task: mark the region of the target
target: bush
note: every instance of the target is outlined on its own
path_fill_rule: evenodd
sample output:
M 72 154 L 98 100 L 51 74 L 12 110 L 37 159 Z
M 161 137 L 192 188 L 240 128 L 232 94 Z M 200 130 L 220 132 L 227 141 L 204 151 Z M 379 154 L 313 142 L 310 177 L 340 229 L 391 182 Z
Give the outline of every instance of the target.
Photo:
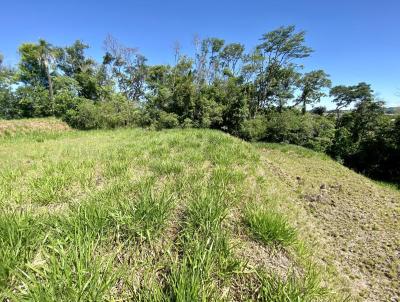
M 76 109 L 69 109 L 62 118 L 66 122 L 72 127 L 74 128 L 86 130 L 100 128 L 98 121 L 98 110 L 96 106 L 93 101 L 88 100 L 84 99 L 77 107 Z
M 266 136 L 267 124 L 266 118 L 263 116 L 259 116 L 253 119 L 246 120 L 242 123 L 240 131 L 239 136 L 246 140 L 253 141 L 263 140 Z
M 182 128 L 193 128 L 194 126 L 194 125 L 193 121 L 189 118 L 185 118 L 182 124 Z
M 18 101 L 16 105 L 19 117 L 23 117 L 27 118 L 32 117 L 44 117 L 52 115 L 53 111 L 52 104 L 51 99 L 50 101 L 48 90 L 43 87 L 39 86 L 31 87 L 33 86 L 21 86 L 16 91 L 16 98 Z
M 155 126 L 157 130 L 166 129 L 175 128 L 179 126 L 179 124 L 178 115 L 174 113 L 168 113 L 164 111 L 160 111 L 159 116 Z
M 281 113 L 275 112 L 271 112 L 267 114 L 266 133 L 265 140 L 272 142 L 280 142 L 294 144 L 310 148 L 314 150 L 324 152 L 330 148 L 335 134 L 335 125 L 333 120 L 328 117 L 310 114 L 302 114 L 295 110 L 287 110 Z
M 18 118 L 20 117 L 18 107 L 18 101 L 15 97 L 11 90 L 5 90 L 7 89 L 1 90 L 0 88 L 0 119 L 9 119 Z
M 312 122 L 312 135 L 304 146 L 320 152 L 326 152 L 330 147 L 332 145 L 335 134 L 335 125 L 334 120 L 327 117 L 315 115 L 309 115 L 308 118 L 310 118 Z
M 62 117 L 63 116 L 70 110 L 76 110 L 79 104 L 84 100 L 86 100 L 84 98 L 80 98 L 74 95 L 71 92 L 64 90 L 57 93 L 54 98 L 54 115 L 58 117 Z
M 399 137 L 400 133 L 398 128 L 399 120 L 397 122 L 386 116 L 380 116 L 374 121 L 375 125 L 363 134 L 354 135 L 355 132 L 343 127 L 337 130 L 334 148 L 333 147 L 330 153 L 339 154 L 345 165 L 368 176 L 376 179 L 387 180 L 400 183 L 400 150 Z M 343 139 L 343 133 L 347 133 L 346 139 Z
M 139 115 L 138 111 L 133 105 L 133 104 L 121 97 L 118 97 L 108 101 L 98 102 L 97 103 L 93 101 L 85 99 L 80 99 L 80 101 L 76 108 L 67 110 L 63 118 L 71 127 L 88 130 L 89 129 L 106 129 L 130 126 L 138 126 Z

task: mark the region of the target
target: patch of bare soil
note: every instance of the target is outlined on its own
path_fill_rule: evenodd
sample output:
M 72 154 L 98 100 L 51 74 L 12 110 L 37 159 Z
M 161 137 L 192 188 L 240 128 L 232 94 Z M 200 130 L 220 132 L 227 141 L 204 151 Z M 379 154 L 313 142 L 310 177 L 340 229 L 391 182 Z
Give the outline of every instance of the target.
M 400 192 L 378 185 L 369 179 L 350 170 L 331 160 L 322 158 L 318 156 L 307 156 L 294 152 L 285 152 L 266 148 L 264 152 L 264 164 L 283 182 L 290 188 L 296 197 L 296 202 L 306 209 L 310 221 L 314 224 L 316 237 L 320 239 L 321 247 L 318 253 L 322 260 L 332 264 L 350 290 L 354 299 L 364 301 L 400 301 Z

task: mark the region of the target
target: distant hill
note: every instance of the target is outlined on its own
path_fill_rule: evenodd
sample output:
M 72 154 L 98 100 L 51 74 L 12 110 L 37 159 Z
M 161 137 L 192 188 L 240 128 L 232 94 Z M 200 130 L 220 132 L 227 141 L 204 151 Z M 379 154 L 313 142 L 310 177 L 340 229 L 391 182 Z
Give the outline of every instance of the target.
M 400 114 L 400 106 L 396 106 L 398 107 L 385 107 L 384 110 L 385 114 Z M 344 110 L 340 110 L 340 113 L 346 113 L 351 111 L 351 109 L 346 109 Z M 332 109 L 330 110 L 328 110 L 327 113 L 336 113 L 336 110 Z
M 400 114 L 400 106 L 396 107 L 389 107 L 385 108 L 385 113 L 388 114 Z

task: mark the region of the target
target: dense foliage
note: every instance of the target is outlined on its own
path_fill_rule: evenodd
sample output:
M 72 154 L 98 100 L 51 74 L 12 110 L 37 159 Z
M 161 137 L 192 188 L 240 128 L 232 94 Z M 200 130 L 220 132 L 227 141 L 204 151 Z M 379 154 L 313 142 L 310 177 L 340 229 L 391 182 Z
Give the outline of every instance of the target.
M 15 68 L 3 66 L 0 56 L 0 119 L 53 116 L 60 117 L 73 127 L 83 129 L 114 128 L 128 126 L 138 126 L 158 129 L 182 127 L 191 127 L 219 129 L 248 140 L 292 143 L 328 153 L 350 167 L 373 177 L 400 182 L 400 118 L 384 114 L 383 103 L 376 99 L 369 85 L 365 83 L 349 86 L 339 85 L 330 89 L 329 94 L 336 106 L 336 110 L 329 114 L 324 107 L 315 107 L 331 86 L 329 75 L 322 70 L 303 72 L 301 61 L 312 53 L 312 49 L 305 45 L 305 33 L 296 31 L 294 26 L 281 27 L 261 36 L 260 43 L 246 53 L 245 46 L 239 43 L 227 43 L 219 38 L 195 39 L 195 55 L 191 57 L 182 54 L 179 46 L 175 46 L 174 65 L 148 65 L 145 57 L 134 48 L 124 46 L 110 36 L 105 39 L 105 52 L 102 62 L 97 62 L 86 55 L 87 45 L 80 41 L 65 47 L 57 47 L 43 40 L 33 43 L 24 43 L 19 47 L 20 61 Z M 352 105 L 355 109 L 342 111 Z

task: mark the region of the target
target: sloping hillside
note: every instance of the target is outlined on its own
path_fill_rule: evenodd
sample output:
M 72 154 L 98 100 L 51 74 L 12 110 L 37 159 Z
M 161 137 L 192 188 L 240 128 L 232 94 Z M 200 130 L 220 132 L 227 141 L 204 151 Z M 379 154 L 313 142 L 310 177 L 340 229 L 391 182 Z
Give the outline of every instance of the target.
M 113 131 L 69 132 L 52 135 L 13 137 L 0 137 L 0 298 L 12 300 L 99 301 L 105 300 L 170 301 L 222 300 L 307 301 L 344 300 L 350 293 L 351 299 L 384 300 L 399 296 L 398 289 L 398 220 L 399 193 L 392 189 L 382 187 L 322 156 L 300 148 L 271 145 L 252 145 L 222 133 L 206 130 L 179 130 L 158 132 L 126 129 Z
M 292 190 L 291 195 L 296 205 L 304 210 L 302 219 L 307 220 L 309 232 L 319 243 L 317 253 L 322 261 L 334 267 L 342 283 L 354 297 L 358 297 L 362 300 L 377 301 L 397 301 L 400 296 L 400 191 L 387 186 L 379 185 L 371 180 L 348 169 L 324 156 L 305 149 L 293 146 L 269 145 L 260 147 L 265 166 L 269 172 L 276 176 Z
M 30 134 L 39 132 L 44 133 L 52 133 L 63 132 L 71 129 L 69 127 L 66 123 L 54 118 L 35 118 L 33 119 L 7 120 L 0 120 L 0 136 L 10 136 L 17 135 Z

